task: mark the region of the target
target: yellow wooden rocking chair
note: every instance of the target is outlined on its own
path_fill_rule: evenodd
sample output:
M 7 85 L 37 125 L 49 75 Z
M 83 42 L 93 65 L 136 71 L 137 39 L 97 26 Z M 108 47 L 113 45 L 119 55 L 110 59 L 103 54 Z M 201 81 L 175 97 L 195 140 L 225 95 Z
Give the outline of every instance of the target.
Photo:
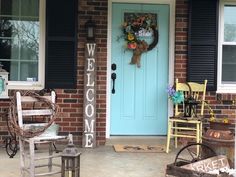
M 204 111 L 205 98 L 207 81 L 206 79 L 203 84 L 195 83 L 196 82 L 180 83 L 179 84 L 178 79 L 176 79 L 176 91 L 180 91 L 183 92 L 185 100 L 191 95 L 192 98 L 199 103 L 201 107 L 200 112 L 200 116 L 196 116 L 195 114 L 191 113 L 191 117 L 187 117 L 184 115 L 185 103 L 180 104 L 176 104 L 175 107 L 174 117 L 169 117 L 168 123 L 167 142 L 166 149 L 166 153 L 169 153 L 170 141 L 173 136 L 175 139 L 175 146 L 177 149 L 178 139 L 179 137 L 195 139 L 197 144 L 201 142 L 202 130 L 202 121 L 201 119 L 203 115 Z

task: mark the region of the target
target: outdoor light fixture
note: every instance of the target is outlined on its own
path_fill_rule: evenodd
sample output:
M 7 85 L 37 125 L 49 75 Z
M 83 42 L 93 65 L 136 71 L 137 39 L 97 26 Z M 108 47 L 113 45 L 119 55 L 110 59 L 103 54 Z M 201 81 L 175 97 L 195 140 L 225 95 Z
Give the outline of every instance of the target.
M 80 154 L 78 148 L 77 149 L 73 143 L 73 139 L 72 134 L 69 134 L 69 142 L 66 148 L 63 150 L 62 155 L 62 164 L 61 166 L 62 170 L 61 177 L 79 177 L 80 175 Z
M 95 41 L 95 30 L 96 26 L 95 22 L 90 19 L 85 23 L 86 33 L 87 31 L 87 35 L 86 38 L 87 36 L 87 41 Z

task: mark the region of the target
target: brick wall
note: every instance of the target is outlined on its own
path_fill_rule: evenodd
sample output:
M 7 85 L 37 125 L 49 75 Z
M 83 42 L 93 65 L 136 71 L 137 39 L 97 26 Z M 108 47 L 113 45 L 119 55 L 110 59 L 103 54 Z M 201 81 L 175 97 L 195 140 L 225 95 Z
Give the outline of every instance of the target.
M 180 82 L 185 81 L 186 81 L 187 61 L 187 48 L 188 28 L 188 1 L 186 0 L 177 0 L 176 5 L 176 19 L 175 46 L 175 77 L 178 78 Z
M 0 103 L 0 141 L 1 143 L 4 139 L 4 136 L 8 135 L 8 131 L 6 122 L 7 118 L 7 114 L 6 114 L 8 111 L 9 104 L 9 100 L 1 100 Z

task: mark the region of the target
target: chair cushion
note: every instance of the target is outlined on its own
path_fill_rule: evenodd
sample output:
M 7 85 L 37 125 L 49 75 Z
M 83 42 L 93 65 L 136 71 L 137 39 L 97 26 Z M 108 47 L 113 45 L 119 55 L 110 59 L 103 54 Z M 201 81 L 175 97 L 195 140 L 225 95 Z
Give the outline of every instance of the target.
M 57 124 L 53 124 L 50 126 L 40 135 L 37 137 L 46 137 L 57 136 L 59 131 L 59 125 Z M 24 124 L 23 128 L 26 130 L 28 130 L 37 131 L 37 130 L 42 128 L 47 125 L 45 124 L 47 123 L 37 123 L 35 124 Z

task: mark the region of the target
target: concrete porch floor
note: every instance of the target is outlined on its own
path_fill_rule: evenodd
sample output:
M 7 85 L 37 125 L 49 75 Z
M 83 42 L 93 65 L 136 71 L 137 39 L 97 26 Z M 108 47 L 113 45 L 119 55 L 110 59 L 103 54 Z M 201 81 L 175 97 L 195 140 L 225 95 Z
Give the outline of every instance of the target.
M 147 136 L 137 137 L 122 136 L 120 137 L 112 137 L 108 139 L 106 145 L 97 147 L 93 149 L 88 149 L 78 148 L 82 152 L 81 157 L 81 166 L 80 177 L 164 177 L 166 165 L 173 162 L 178 149 L 173 149 L 169 154 L 163 153 L 119 153 L 115 152 L 112 145 L 115 144 L 140 144 L 155 145 L 153 144 L 161 145 L 165 145 L 166 137 Z M 9 158 L 5 151 L 5 148 L 0 148 L 0 177 L 16 177 L 20 176 L 19 161 L 19 151 L 14 158 Z M 55 175 L 52 177 L 60 177 L 60 175 Z M 62 149 L 65 147 L 60 147 L 57 149 Z M 60 161 L 60 159 L 57 160 Z

